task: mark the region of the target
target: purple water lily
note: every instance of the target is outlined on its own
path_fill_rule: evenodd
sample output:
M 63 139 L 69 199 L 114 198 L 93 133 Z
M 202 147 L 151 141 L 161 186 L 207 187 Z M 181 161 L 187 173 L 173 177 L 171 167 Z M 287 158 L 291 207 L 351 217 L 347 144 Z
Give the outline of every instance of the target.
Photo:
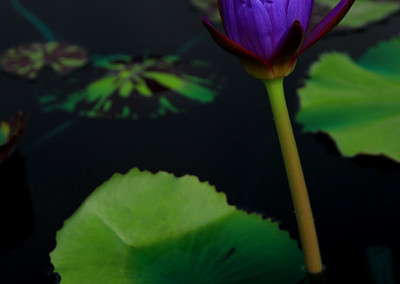
M 212 26 L 206 17 L 202 18 L 203 23 L 207 28 L 215 41 L 224 49 L 238 57 L 248 73 L 259 79 L 266 80 L 280 78 L 288 75 L 293 71 L 298 56 L 332 29 L 346 14 L 355 0 L 341 0 L 333 10 L 317 25 L 306 35 L 314 3 L 314 0 L 218 0 L 219 8 L 221 16 L 227 36 L 220 32 Z

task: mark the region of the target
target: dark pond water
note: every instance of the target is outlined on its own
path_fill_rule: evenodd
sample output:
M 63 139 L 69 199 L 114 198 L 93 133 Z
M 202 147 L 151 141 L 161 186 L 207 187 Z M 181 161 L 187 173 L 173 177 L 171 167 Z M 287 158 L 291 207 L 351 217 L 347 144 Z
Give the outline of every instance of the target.
M 184 113 L 137 119 L 87 118 L 63 111 L 44 112 L 38 101 L 38 93 L 55 84 L 54 75 L 49 69 L 33 82 L 0 73 L 0 115 L 3 120 L 23 108 L 29 115 L 28 125 L 15 153 L 0 168 L 0 209 L 1 215 L 0 284 L 56 283 L 48 255 L 55 247 L 55 233 L 88 195 L 100 184 L 116 172 L 126 173 L 132 167 L 153 171 L 163 170 L 179 175 L 189 173 L 209 182 L 227 194 L 229 202 L 245 210 L 258 212 L 281 222 L 283 228 L 288 230 L 293 238 L 297 238 L 295 221 L 279 146 L 266 94 L 262 83 L 245 74 L 237 60 L 220 49 L 209 37 L 200 20 L 200 13 L 183 0 L 125 1 L 105 0 L 96 2 L 72 0 L 30 0 L 23 4 L 44 22 L 57 39 L 80 45 L 92 54 L 104 55 L 124 53 L 133 56 L 175 54 L 190 42 L 191 46 L 183 55 L 187 60 L 198 59 L 213 62 L 212 72 L 223 78 L 224 86 L 213 103 L 194 105 Z M 326 136 L 303 133 L 300 125 L 295 123 L 294 128 L 310 194 L 323 257 L 331 283 L 368 283 L 365 253 L 368 247 L 382 245 L 390 248 L 397 270 L 400 266 L 400 165 L 384 159 L 362 157 L 354 159 L 340 157 L 331 141 Z M 400 15 L 394 15 L 388 20 L 352 33 L 337 33 L 326 38 L 309 50 L 300 58 L 296 70 L 285 82 L 289 110 L 293 117 L 298 108 L 296 89 L 302 85 L 310 65 L 322 51 L 336 50 L 347 52 L 356 57 L 380 40 L 396 35 L 400 29 Z M 0 2 L 0 50 L 25 43 L 47 40 L 39 30 L 5 0 Z

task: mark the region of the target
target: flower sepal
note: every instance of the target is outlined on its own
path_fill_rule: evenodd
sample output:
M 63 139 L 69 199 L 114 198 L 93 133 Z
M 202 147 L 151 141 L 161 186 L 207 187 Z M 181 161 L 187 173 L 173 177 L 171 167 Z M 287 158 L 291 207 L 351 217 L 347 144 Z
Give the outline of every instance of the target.
M 213 27 L 206 17 L 202 17 L 202 21 L 204 25 L 208 30 L 213 39 L 224 49 L 230 53 L 238 57 L 239 60 L 247 72 L 255 78 L 263 80 L 271 80 L 281 78 L 289 75 L 293 71 L 296 64 L 296 60 L 293 60 L 292 56 L 299 48 L 304 37 L 303 29 L 297 20 L 295 21 L 284 40 L 277 49 L 272 57 L 272 63 L 264 59 L 247 49 L 238 44 L 224 34 Z
M 264 81 L 276 79 L 288 76 L 292 73 L 296 65 L 296 61 L 292 62 L 290 61 L 281 61 L 283 62 L 273 64 L 272 69 L 268 66 L 259 62 L 255 62 L 250 60 L 243 59 L 239 57 L 239 60 L 243 66 L 246 71 L 251 75 L 256 78 Z

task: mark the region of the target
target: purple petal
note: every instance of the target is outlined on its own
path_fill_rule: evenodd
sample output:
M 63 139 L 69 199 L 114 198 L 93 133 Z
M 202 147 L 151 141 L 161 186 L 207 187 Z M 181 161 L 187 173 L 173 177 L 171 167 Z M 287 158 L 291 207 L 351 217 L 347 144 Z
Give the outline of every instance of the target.
M 307 30 L 309 23 L 314 3 L 314 0 L 289 0 L 288 6 L 287 9 L 287 26 L 290 26 L 295 20 L 299 20 L 302 25 L 304 29 L 304 33 Z
M 320 39 L 334 27 L 339 23 L 349 10 L 353 4 L 355 0 L 341 0 L 331 12 L 311 31 L 306 37 L 301 48 L 296 55 L 296 58 L 308 48 Z
M 254 1 L 250 0 L 251 1 L 246 1 L 238 7 L 236 21 L 238 22 L 239 30 L 239 39 L 238 43 L 249 50 L 266 60 L 267 60 L 273 52 L 273 39 L 272 22 L 265 8 L 259 0 Z
M 284 6 L 285 12 L 286 14 L 288 7 L 288 5 L 290 0 L 281 0 L 280 3 L 281 1 L 283 8 Z
M 286 13 L 285 8 L 286 4 L 284 1 L 278 0 L 273 1 L 271 0 L 263 0 L 263 4 L 266 9 L 271 21 L 272 42 L 264 44 L 272 44 L 275 51 L 282 38 L 287 29 L 286 20 Z
M 266 61 L 262 58 L 245 48 L 228 37 L 220 32 L 211 25 L 207 18 L 202 17 L 202 21 L 204 25 L 208 30 L 213 38 L 221 47 L 227 51 L 243 60 L 259 65 L 263 65 L 270 69 L 272 73 L 274 72 L 272 66 Z
M 278 62 L 286 60 L 290 61 L 292 56 L 298 51 L 301 46 L 302 42 L 304 38 L 304 29 L 300 21 L 296 19 L 281 40 L 270 60 L 272 64 L 276 61 Z
M 219 8 L 221 16 L 222 21 L 224 25 L 225 30 L 228 36 L 229 37 L 236 42 L 238 42 L 239 38 L 238 25 L 236 18 L 236 7 L 240 4 L 238 0 L 218 0 Z

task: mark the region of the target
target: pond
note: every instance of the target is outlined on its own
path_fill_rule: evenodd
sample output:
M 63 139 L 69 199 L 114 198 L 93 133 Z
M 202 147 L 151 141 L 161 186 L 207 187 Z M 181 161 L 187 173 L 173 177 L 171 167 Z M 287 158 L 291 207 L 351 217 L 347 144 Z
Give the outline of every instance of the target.
M 202 13 L 189 0 L 121 1 L 102 0 L 94 5 L 89 1 L 67 0 L 8 0 L 0 2 L 0 50 L 4 53 L 19 46 L 32 51 L 45 50 L 50 59 L 55 49 L 70 61 L 59 62 L 61 66 L 46 58 L 47 67 L 32 75 L 19 76 L 4 70 L 0 75 L 0 119 L 5 121 L 22 109 L 28 117 L 25 131 L 18 142 L 16 149 L 0 166 L 0 207 L 1 217 L 0 282 L 5 284 L 40 283 L 59 283 L 48 254 L 56 247 L 56 233 L 93 190 L 116 173 L 125 173 L 135 167 L 155 173 L 162 170 L 180 176 L 190 174 L 208 182 L 227 195 L 228 202 L 245 211 L 258 213 L 279 222 L 281 229 L 287 230 L 293 239 L 298 240 L 297 227 L 284 166 L 267 94 L 262 83 L 245 73 L 238 60 L 217 46 L 201 23 Z M 370 47 L 396 36 L 400 30 L 400 14 L 393 13 L 388 17 L 354 30 L 335 30 L 301 56 L 293 73 L 285 79 L 286 96 L 311 201 L 323 260 L 326 266 L 329 283 L 368 283 L 370 277 L 371 248 L 378 247 L 390 252 L 395 270 L 400 268 L 400 179 L 400 165 L 396 160 L 379 156 L 358 155 L 344 158 L 328 134 L 305 132 L 303 125 L 295 121 L 300 106 L 298 89 L 304 86 L 312 63 L 324 52 L 336 51 L 346 53 L 356 60 Z M 154 75 L 160 70 L 174 75 L 173 80 L 188 79 L 192 84 L 190 90 L 171 91 L 175 83 L 162 83 L 167 78 Z M 130 76 L 141 76 L 149 70 L 154 73 L 135 82 L 138 91 L 132 96 L 133 86 L 120 84 L 119 89 L 109 86 Z M 46 41 L 66 43 L 58 46 L 46 46 Z M 41 54 L 31 60 L 38 69 Z M 111 79 L 104 80 L 106 74 L 112 74 Z M 148 88 L 139 86 L 146 81 Z M 144 100 L 146 95 L 154 100 Z M 31 43 L 41 44 L 34 48 Z

